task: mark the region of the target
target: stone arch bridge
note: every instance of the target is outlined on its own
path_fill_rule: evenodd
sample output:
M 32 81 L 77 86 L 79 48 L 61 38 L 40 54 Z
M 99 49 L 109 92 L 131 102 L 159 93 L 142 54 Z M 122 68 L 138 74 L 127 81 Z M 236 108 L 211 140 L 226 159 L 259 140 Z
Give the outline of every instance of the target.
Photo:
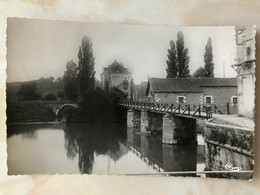
M 56 118 L 58 122 L 63 121 L 61 122 L 65 122 L 71 113 L 73 113 L 77 108 L 78 110 L 79 105 L 77 103 L 63 102 L 55 102 L 49 101 L 51 102 L 46 102 L 46 107 L 52 108 L 51 109 L 53 113 L 55 113 Z

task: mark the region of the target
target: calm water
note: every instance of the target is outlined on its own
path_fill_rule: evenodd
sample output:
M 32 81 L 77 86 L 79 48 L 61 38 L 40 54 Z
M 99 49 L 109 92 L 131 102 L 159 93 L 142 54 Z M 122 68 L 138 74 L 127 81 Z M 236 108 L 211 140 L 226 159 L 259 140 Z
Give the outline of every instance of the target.
M 161 143 L 162 137 L 159 135 L 144 135 L 132 129 L 126 129 L 124 126 L 102 127 L 93 126 L 85 124 L 71 124 L 67 126 L 55 125 L 12 125 L 8 126 L 8 137 L 7 141 L 8 147 L 8 174 L 26 174 L 49 173 L 66 173 L 121 174 L 150 173 L 154 173 L 162 171 L 203 171 L 205 167 L 205 161 L 204 157 L 205 150 L 201 136 L 198 137 L 199 145 L 165 145 Z M 198 174 L 196 176 L 204 176 Z

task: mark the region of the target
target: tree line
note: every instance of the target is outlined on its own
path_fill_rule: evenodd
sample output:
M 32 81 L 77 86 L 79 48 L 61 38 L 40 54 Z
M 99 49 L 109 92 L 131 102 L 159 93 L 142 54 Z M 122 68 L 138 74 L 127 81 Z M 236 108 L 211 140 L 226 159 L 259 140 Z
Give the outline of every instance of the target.
M 81 41 L 81 44 L 79 48 L 78 55 L 78 64 L 71 60 L 66 63 L 66 69 L 63 76 L 56 82 L 62 82 L 63 88 L 58 90 L 57 94 L 50 92 L 44 95 L 40 93 L 38 84 L 43 82 L 40 80 L 48 81 L 49 86 L 44 87 L 50 89 L 55 82 L 53 77 L 44 79 L 44 78 L 34 81 L 26 82 L 21 84 L 18 91 L 16 95 L 19 100 L 55 100 L 58 98 L 62 100 L 65 99 L 72 101 L 78 100 L 79 96 L 83 96 L 87 91 L 94 89 L 96 81 L 95 78 L 94 63 L 95 65 L 94 59 L 95 60 L 93 53 L 92 47 L 92 43 L 90 37 L 84 36 Z M 51 78 L 53 79 L 50 81 Z
M 167 54 L 168 59 L 166 62 L 167 66 L 166 71 L 167 75 L 165 76 L 168 78 L 180 78 L 191 77 L 189 69 L 189 63 L 190 61 L 189 52 L 188 48 L 185 48 L 184 36 L 181 30 L 177 33 L 177 37 L 176 44 L 172 39 L 169 44 L 171 46 L 168 50 L 168 56 Z M 204 60 L 204 67 L 202 66 L 197 69 L 193 75 L 193 77 L 214 77 L 214 68 L 212 48 L 212 41 L 210 37 L 209 36 L 207 43 L 205 47 Z
M 20 100 L 34 100 L 41 99 L 46 100 L 67 99 L 71 101 L 77 101 L 83 98 L 85 94 L 89 91 L 93 91 L 97 82 L 95 78 L 95 69 L 94 71 L 95 59 L 92 47 L 92 42 L 90 37 L 84 36 L 81 41 L 78 52 L 78 63 L 71 60 L 66 63 L 66 69 L 63 76 L 60 80 L 62 80 L 64 87 L 58 94 L 49 93 L 42 97 L 37 87 L 37 84 L 33 82 L 25 83 L 21 85 L 19 90 L 16 95 Z M 180 78 L 191 77 L 189 66 L 190 59 L 189 54 L 189 50 L 185 47 L 184 36 L 180 30 L 177 34 L 177 38 L 176 43 L 172 40 L 170 42 L 170 47 L 168 50 L 168 59 L 166 62 L 167 66 L 166 70 L 167 74 L 166 78 Z M 214 68 L 212 48 L 212 41 L 209 36 L 207 43 L 205 47 L 204 60 L 204 66 L 199 67 L 192 76 L 195 77 L 214 77 Z

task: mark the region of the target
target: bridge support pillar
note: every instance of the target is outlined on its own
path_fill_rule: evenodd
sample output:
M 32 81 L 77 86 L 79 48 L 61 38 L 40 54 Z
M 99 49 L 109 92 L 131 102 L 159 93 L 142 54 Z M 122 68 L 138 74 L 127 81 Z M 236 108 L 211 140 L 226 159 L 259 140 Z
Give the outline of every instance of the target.
M 177 144 L 177 139 L 175 139 L 174 135 L 174 131 L 176 127 L 173 116 L 169 114 L 163 116 L 163 129 L 162 138 L 162 142 L 166 144 Z
M 146 111 L 142 110 L 141 113 L 141 128 L 140 128 L 142 133 L 147 133 L 149 128 L 149 113 Z
M 168 114 L 163 116 L 163 131 L 162 142 L 166 144 L 197 144 L 196 120 L 197 119 L 168 115 Z
M 131 127 L 129 128 L 133 127 L 133 117 L 134 113 L 132 109 L 128 109 L 127 112 L 127 127 Z
M 138 110 L 128 109 L 127 114 L 127 127 L 134 128 L 138 128 L 140 127 L 141 115 L 141 111 Z

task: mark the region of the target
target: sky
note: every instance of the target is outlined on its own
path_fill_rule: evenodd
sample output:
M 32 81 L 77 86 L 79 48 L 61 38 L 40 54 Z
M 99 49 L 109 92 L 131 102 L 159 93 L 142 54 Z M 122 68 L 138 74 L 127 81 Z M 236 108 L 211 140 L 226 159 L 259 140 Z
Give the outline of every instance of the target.
M 87 36 L 91 37 L 95 59 L 95 63 L 96 79 L 100 80 L 100 76 L 103 67 L 106 67 L 113 63 L 115 59 L 129 69 L 132 73 L 133 79 L 136 84 L 147 80 L 148 77 L 158 77 L 162 78 L 166 77 L 166 63 L 170 40 L 176 41 L 177 37 L 177 33 L 181 30 L 184 35 L 185 46 L 189 49 L 190 62 L 189 68 L 192 75 L 198 67 L 204 66 L 204 60 L 205 46 L 209 37 L 212 37 L 213 55 L 213 61 L 215 65 L 215 77 L 233 77 L 237 75 L 230 65 L 235 64 L 236 53 L 235 34 L 235 27 L 230 26 L 222 27 L 195 27 L 173 26 L 137 25 L 115 24 L 100 24 L 77 22 L 53 21 L 47 20 L 29 19 L 9 18 L 7 26 L 7 82 L 24 81 L 34 80 L 43 77 L 52 77 L 57 78 L 63 76 L 66 67 L 66 63 L 71 60 L 78 62 L 77 56 L 82 37 Z

